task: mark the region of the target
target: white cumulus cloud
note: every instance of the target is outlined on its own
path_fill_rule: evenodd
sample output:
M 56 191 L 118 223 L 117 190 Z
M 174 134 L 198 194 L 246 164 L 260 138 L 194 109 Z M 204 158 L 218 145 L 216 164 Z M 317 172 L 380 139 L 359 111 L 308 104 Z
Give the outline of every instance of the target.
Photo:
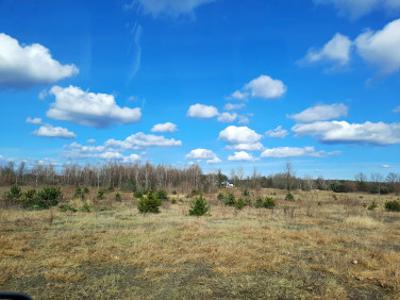
M 251 144 L 259 142 L 259 141 L 262 137 L 261 135 L 246 126 L 236 126 L 232 125 L 227 127 L 219 133 L 219 139 L 224 140 L 232 144 Z
M 273 79 L 273 78 L 267 75 L 261 75 L 254 79 L 249 82 L 240 90 L 235 91 L 230 97 L 231 98 L 239 100 L 244 100 L 249 98 L 270 99 L 274 99 L 282 97 L 286 93 L 287 89 L 286 85 L 282 81 L 277 79 Z
M 250 154 L 248 152 L 242 151 L 234 152 L 234 154 L 229 156 L 228 155 L 228 160 L 231 161 L 253 161 L 254 159 L 254 157 Z
M 197 103 L 195 104 L 190 106 L 187 113 L 188 116 L 194 118 L 208 118 L 206 119 L 217 117 L 219 114 L 218 110 L 215 106 L 200 104 L 201 103 Z
M 141 116 L 141 112 L 140 108 L 131 108 L 118 106 L 113 95 L 102 93 L 96 93 L 84 91 L 78 87 L 72 86 L 64 88 L 57 86 L 53 86 L 50 91 L 50 94 L 55 96 L 55 102 L 51 104 L 50 108 L 47 112 L 48 118 L 73 122 L 81 125 L 97 127 L 106 127 L 113 124 L 132 123 L 140 120 Z
M 61 138 L 69 139 L 70 138 L 75 138 L 76 134 L 63 127 L 57 127 L 47 124 L 41 126 L 36 130 L 34 131 L 34 135 L 42 137 Z
M 318 105 L 308 108 L 301 112 L 290 116 L 289 117 L 294 120 L 298 122 L 306 123 L 318 121 L 322 121 L 334 119 L 342 117 L 347 116 L 348 112 L 348 108 L 345 104 L 339 103 L 327 105 Z
M 39 125 L 42 124 L 42 119 L 37 117 L 31 118 L 33 117 L 28 117 L 26 120 L 27 123 L 35 125 Z
M 308 135 L 316 137 L 320 141 L 326 143 L 345 143 L 364 144 L 387 145 L 400 143 L 400 123 L 393 123 L 389 124 L 382 122 L 367 122 L 359 124 L 357 123 L 349 123 L 345 121 L 322 121 L 306 124 L 297 124 L 291 128 L 296 135 Z
M 265 135 L 272 138 L 283 138 L 287 136 L 288 135 L 288 131 L 281 126 L 278 126 L 274 129 L 266 131 Z
M 143 148 L 152 147 L 166 147 L 181 146 L 182 142 L 173 138 L 169 139 L 158 135 L 146 134 L 142 132 L 137 133 L 132 135 L 123 140 L 110 139 L 106 141 L 105 146 L 112 148 L 119 148 L 127 150 L 130 149 L 134 149 L 134 150 Z
M 368 30 L 357 37 L 355 43 L 358 54 L 367 62 L 378 67 L 381 72 L 386 74 L 396 72 L 400 70 L 400 18 L 389 23 L 381 30 L 376 31 Z
M 27 87 L 39 84 L 44 84 L 53 83 L 62 79 L 76 75 L 78 73 L 78 69 L 74 64 L 64 65 L 52 58 L 50 51 L 45 47 L 37 43 L 29 45 L 22 45 L 14 38 L 4 33 L 0 33 L 0 86 L 9 87 Z
M 218 163 L 222 161 L 218 158 L 218 157 L 213 151 L 208 149 L 198 148 L 199 149 L 194 149 L 189 152 L 186 156 L 187 159 L 194 160 L 204 160 L 209 164 Z
M 224 109 L 228 111 L 239 110 L 245 107 L 245 104 L 243 103 L 226 103 L 224 107 Z
M 316 151 L 314 147 L 278 147 L 276 148 L 272 148 L 266 149 L 262 152 L 261 156 L 263 157 L 274 158 L 280 158 L 299 157 L 303 156 L 320 157 L 328 154 L 322 151 Z
M 171 132 L 169 133 L 176 132 L 177 130 L 177 125 L 171 122 L 167 122 L 165 123 L 160 123 L 153 126 L 151 130 L 153 132 L 161 132 L 159 133 L 166 132 Z
M 218 120 L 219 122 L 228 123 L 234 122 L 237 118 L 239 116 L 235 113 L 232 113 L 224 112 L 220 114 L 219 113 Z
M 327 63 L 332 64 L 336 67 L 342 67 L 348 64 L 350 60 L 351 51 L 352 45 L 352 41 L 348 37 L 338 33 L 320 49 L 309 49 L 307 54 L 301 62 L 310 63 Z

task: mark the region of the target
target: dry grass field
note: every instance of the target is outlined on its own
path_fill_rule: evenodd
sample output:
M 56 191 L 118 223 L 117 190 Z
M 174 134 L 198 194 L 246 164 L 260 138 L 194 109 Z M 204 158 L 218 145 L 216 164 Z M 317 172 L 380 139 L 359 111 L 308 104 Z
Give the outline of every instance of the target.
M 296 202 L 284 201 L 284 190 L 263 190 L 256 193 L 272 196 L 278 203 L 274 210 L 246 207 L 239 211 L 218 202 L 216 195 L 205 195 L 211 206 L 210 215 L 201 217 L 188 216 L 190 199 L 182 195 L 172 196 L 178 199 L 163 203 L 160 214 L 144 215 L 139 213 L 131 193 L 122 193 L 122 202 L 111 201 L 113 193 L 100 203 L 93 203 L 91 212 L 62 212 L 58 209 L 33 211 L 11 208 L 0 208 L 0 290 L 24 291 L 37 299 L 400 299 L 400 213 L 384 211 L 383 202 L 399 198 L 394 195 L 377 197 L 365 194 L 336 194 L 318 191 L 294 192 Z M 365 207 L 374 200 L 379 205 L 373 212 Z M 70 200 L 76 208 L 83 204 L 78 200 Z M 95 198 L 93 190 L 88 198 Z M 68 196 L 72 191 L 63 191 Z

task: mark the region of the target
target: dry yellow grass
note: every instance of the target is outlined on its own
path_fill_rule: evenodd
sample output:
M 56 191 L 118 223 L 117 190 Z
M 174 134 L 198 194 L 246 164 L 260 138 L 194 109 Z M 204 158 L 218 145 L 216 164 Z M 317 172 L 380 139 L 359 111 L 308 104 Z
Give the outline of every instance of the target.
M 377 197 L 358 194 L 337 195 L 335 200 L 329 192 L 295 192 L 296 202 L 285 202 L 283 191 L 263 190 L 256 193 L 271 196 L 279 202 L 275 210 L 257 209 L 247 207 L 240 211 L 218 204 L 215 195 L 206 195 L 211 204 L 211 215 L 199 218 L 187 216 L 189 201 L 183 197 L 175 204 L 167 203 L 157 215 L 140 215 L 130 194 L 124 194 L 122 203 L 112 203 L 108 210 L 100 211 L 67 213 L 54 209 L 52 224 L 49 211 L 30 211 L 8 208 L 0 211 L 0 289 L 24 291 L 40 299 L 261 299 L 398 299 L 400 292 L 400 213 L 388 213 L 383 210 L 383 202 L 395 196 Z M 380 205 L 376 211 L 368 211 L 364 206 L 374 200 Z M 109 206 L 111 202 L 107 199 L 97 207 Z

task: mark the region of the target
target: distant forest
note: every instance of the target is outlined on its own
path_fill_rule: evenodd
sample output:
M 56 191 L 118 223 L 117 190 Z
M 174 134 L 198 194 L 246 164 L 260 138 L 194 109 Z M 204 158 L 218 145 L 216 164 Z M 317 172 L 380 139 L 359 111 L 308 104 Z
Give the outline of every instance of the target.
M 385 177 L 380 174 L 372 174 L 368 176 L 362 173 L 355 175 L 354 180 L 328 180 L 321 177 L 317 178 L 306 177 L 302 178 L 296 176 L 292 166 L 289 162 L 283 171 L 274 175 L 264 176 L 254 171 L 251 176 L 245 176 L 242 169 L 235 170 L 228 175 L 218 171 L 214 173 L 205 174 L 197 164 L 181 169 L 165 165 L 139 164 L 130 165 L 113 163 L 97 166 L 89 165 L 85 166 L 73 165 L 66 165 L 56 171 L 53 165 L 38 164 L 28 169 L 24 162 L 17 164 L 9 162 L 0 166 L 0 185 L 9 186 L 14 184 L 34 186 L 53 185 L 91 186 L 101 188 L 119 189 L 130 191 L 138 191 L 161 190 L 183 192 L 197 191 L 206 192 L 214 192 L 230 183 L 239 188 L 248 189 L 273 188 L 292 190 L 310 190 L 314 189 L 329 190 L 340 193 L 351 192 L 364 192 L 377 194 L 400 193 L 400 174 L 390 173 Z

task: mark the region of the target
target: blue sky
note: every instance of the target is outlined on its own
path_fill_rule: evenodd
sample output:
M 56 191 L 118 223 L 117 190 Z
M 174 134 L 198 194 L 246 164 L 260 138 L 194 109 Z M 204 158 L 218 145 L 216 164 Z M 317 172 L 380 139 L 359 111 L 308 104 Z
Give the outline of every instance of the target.
M 3 163 L 9 160 L 45 161 L 60 165 L 71 162 L 83 164 L 113 161 L 124 163 L 149 161 L 183 167 L 197 162 L 207 171 L 221 169 L 228 173 L 233 169 L 242 168 L 248 173 L 255 167 L 259 173 L 268 174 L 280 171 L 288 160 L 292 162 L 298 175 L 323 176 L 327 178 L 352 178 L 357 172 L 376 173 L 400 172 L 400 132 L 400 0 L 344 1 L 340 0 L 264 1 L 192 0 L 80 1 L 32 1 L 0 0 L 0 97 L 2 104 L 0 115 L 0 158 Z

